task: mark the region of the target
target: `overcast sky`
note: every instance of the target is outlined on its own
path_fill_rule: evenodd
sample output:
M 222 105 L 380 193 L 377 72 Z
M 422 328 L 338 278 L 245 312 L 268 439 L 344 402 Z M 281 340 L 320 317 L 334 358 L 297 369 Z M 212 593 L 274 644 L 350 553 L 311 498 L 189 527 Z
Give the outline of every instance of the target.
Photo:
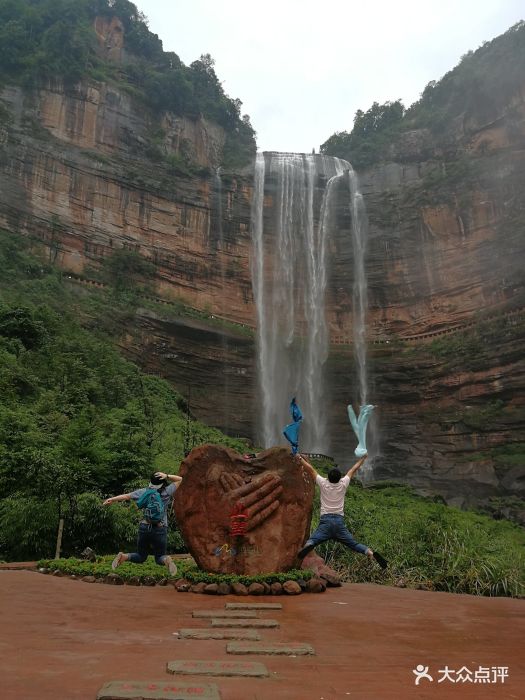
M 204 53 L 210 53 L 216 62 L 215 69 L 227 94 L 243 102 L 242 112 L 249 114 L 257 134 L 258 150 L 310 152 L 336 131 L 351 130 L 356 109 L 367 110 L 374 101 L 382 102 L 401 98 L 407 107 L 417 99 L 427 83 L 440 77 L 455 66 L 463 54 L 500 34 L 525 16 L 524 0 L 360 0 L 203 0 L 134 0 L 138 7 L 148 17 L 150 29 L 162 39 L 165 50 L 175 51 L 187 66 Z

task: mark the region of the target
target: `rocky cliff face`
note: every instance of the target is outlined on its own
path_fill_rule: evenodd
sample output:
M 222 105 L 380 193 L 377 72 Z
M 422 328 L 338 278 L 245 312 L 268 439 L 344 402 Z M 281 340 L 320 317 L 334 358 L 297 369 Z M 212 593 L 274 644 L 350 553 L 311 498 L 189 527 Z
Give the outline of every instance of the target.
M 158 292 L 196 307 L 219 311 L 238 321 L 251 320 L 248 261 L 249 193 L 238 178 L 230 177 L 225 185 L 221 247 L 218 240 L 218 222 L 213 216 L 214 198 L 212 172 L 218 162 L 224 139 L 222 129 L 201 119 L 195 122 L 165 114 L 160 153 L 151 154 L 149 132 L 153 121 L 128 96 L 105 85 L 78 85 L 73 91 L 67 92 L 58 84 L 30 95 L 17 88 L 3 90 L 0 135 L 2 166 L 0 174 L 0 226 L 39 238 L 50 247 L 53 259 L 69 271 L 82 272 L 87 266 L 96 267 L 116 249 L 124 247 L 136 251 L 157 264 Z M 170 164 L 170 156 L 177 157 L 182 147 L 206 173 L 204 177 L 189 176 Z
M 435 143 L 428 132 L 411 132 L 391 146 L 391 161 L 360 174 L 370 222 L 368 261 L 370 368 L 373 401 L 379 404 L 375 426 L 376 475 L 406 480 L 460 502 L 523 492 L 523 392 L 522 323 L 518 313 L 497 321 L 503 314 L 523 306 L 523 246 L 525 163 L 525 109 L 522 95 L 489 124 L 478 124 L 472 114 L 453 126 L 447 145 Z M 146 368 L 169 378 L 183 393 L 191 384 L 193 410 L 201 419 L 247 436 L 254 435 L 255 344 L 247 329 L 255 325 L 251 277 L 250 211 L 253 181 L 252 172 L 216 174 L 224 139 L 222 129 L 202 119 L 193 122 L 166 113 L 152 152 L 152 121 L 145 108 L 109 85 L 91 83 L 70 91 L 56 84 L 34 93 L 6 87 L 0 96 L 0 227 L 39 238 L 47 247 L 50 259 L 72 272 L 92 277 L 114 250 L 124 247 L 136 251 L 156 264 L 155 295 L 179 306 L 166 306 L 166 312 L 141 311 L 121 339 L 122 348 Z M 332 350 L 326 378 L 333 399 L 331 452 L 340 460 L 348 460 L 355 443 L 343 408 L 355 393 L 351 342 L 353 253 L 345 192 L 340 191 L 337 233 L 331 243 L 331 275 L 328 297 Z M 456 329 L 485 316 L 493 318 L 483 328 L 444 336 L 438 349 L 430 349 L 428 334 Z M 118 30 L 104 27 L 100 35 L 111 38 L 106 50 L 119 54 Z M 203 311 L 199 320 L 189 320 L 175 310 L 184 305 Z M 187 154 L 201 169 L 183 173 L 178 158 Z M 266 208 L 272 212 L 272 196 L 268 194 Z
M 409 132 L 390 148 L 391 161 L 360 174 L 369 216 L 369 250 L 368 254 L 370 369 L 373 402 L 379 404 L 375 420 L 375 477 L 406 480 L 424 490 L 436 490 L 455 504 L 474 503 L 494 495 L 523 494 L 525 475 L 523 360 L 524 246 L 525 203 L 522 192 L 525 181 L 525 104 L 522 92 L 510 105 L 503 105 L 492 123 L 480 124 L 472 114 L 455 124 L 439 144 L 426 132 Z M 346 237 L 339 237 L 332 285 L 338 328 L 350 328 L 352 312 L 344 282 L 353 254 Z M 339 352 L 331 358 L 332 376 L 355 376 L 347 353 Z M 345 416 L 333 417 L 345 439 L 332 449 L 342 457 L 346 447 Z M 348 393 L 333 380 L 334 404 L 342 406 Z

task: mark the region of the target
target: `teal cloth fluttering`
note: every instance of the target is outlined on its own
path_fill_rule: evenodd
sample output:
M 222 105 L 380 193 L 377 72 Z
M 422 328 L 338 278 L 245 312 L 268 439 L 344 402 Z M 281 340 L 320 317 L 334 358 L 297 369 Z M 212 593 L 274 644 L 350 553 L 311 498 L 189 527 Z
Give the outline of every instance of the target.
M 297 454 L 299 445 L 299 431 L 300 425 L 303 419 L 302 413 L 294 397 L 290 404 L 290 411 L 293 421 L 293 422 L 284 427 L 283 434 L 290 443 L 291 444 L 292 454 Z
M 347 405 L 348 416 L 355 434 L 358 440 L 358 445 L 355 450 L 355 455 L 360 458 L 367 454 L 366 441 L 366 432 L 368 421 L 375 406 L 367 404 L 360 407 L 359 415 L 357 418 L 351 405 Z

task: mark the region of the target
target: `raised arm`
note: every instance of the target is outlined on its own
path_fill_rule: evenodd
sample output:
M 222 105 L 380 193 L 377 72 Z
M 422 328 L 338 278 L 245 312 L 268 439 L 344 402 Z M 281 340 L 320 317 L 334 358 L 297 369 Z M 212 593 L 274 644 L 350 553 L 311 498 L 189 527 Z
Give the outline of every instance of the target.
M 155 473 L 155 476 L 168 480 L 175 483 L 179 483 L 182 481 L 182 477 L 172 474 L 168 474 L 160 471 Z
M 112 497 L 105 499 L 102 504 L 103 506 L 109 505 L 113 503 L 124 501 L 128 501 L 131 499 L 131 495 L 129 493 L 127 494 L 122 494 Z
M 304 467 L 307 469 L 315 480 L 318 474 L 314 467 L 300 454 L 297 454 L 297 457 L 302 465 Z
M 366 454 L 357 461 L 349 470 L 346 475 L 347 476 L 348 476 L 351 480 L 353 476 L 358 470 L 362 465 L 367 458 L 368 455 Z

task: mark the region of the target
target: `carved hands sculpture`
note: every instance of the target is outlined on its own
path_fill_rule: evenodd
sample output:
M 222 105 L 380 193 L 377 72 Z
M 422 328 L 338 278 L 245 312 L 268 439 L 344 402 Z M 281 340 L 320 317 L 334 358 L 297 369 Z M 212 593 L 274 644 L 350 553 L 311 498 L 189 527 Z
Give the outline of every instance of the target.
M 282 491 L 281 478 L 276 474 L 267 473 L 256 479 L 246 482 L 241 474 L 224 472 L 218 477 L 223 492 L 222 499 L 225 514 L 234 512 L 235 507 L 246 516 L 245 533 L 257 527 L 279 508 L 279 496 Z
M 284 571 L 296 564 L 296 554 L 309 533 L 314 487 L 313 480 L 305 474 L 301 466 L 287 448 L 274 448 L 249 459 L 244 458 L 232 450 L 215 445 L 204 445 L 193 450 L 183 462 L 180 473 L 184 480 L 175 495 L 175 509 L 177 520 L 187 546 L 200 567 L 212 572 L 252 574 L 273 571 Z

